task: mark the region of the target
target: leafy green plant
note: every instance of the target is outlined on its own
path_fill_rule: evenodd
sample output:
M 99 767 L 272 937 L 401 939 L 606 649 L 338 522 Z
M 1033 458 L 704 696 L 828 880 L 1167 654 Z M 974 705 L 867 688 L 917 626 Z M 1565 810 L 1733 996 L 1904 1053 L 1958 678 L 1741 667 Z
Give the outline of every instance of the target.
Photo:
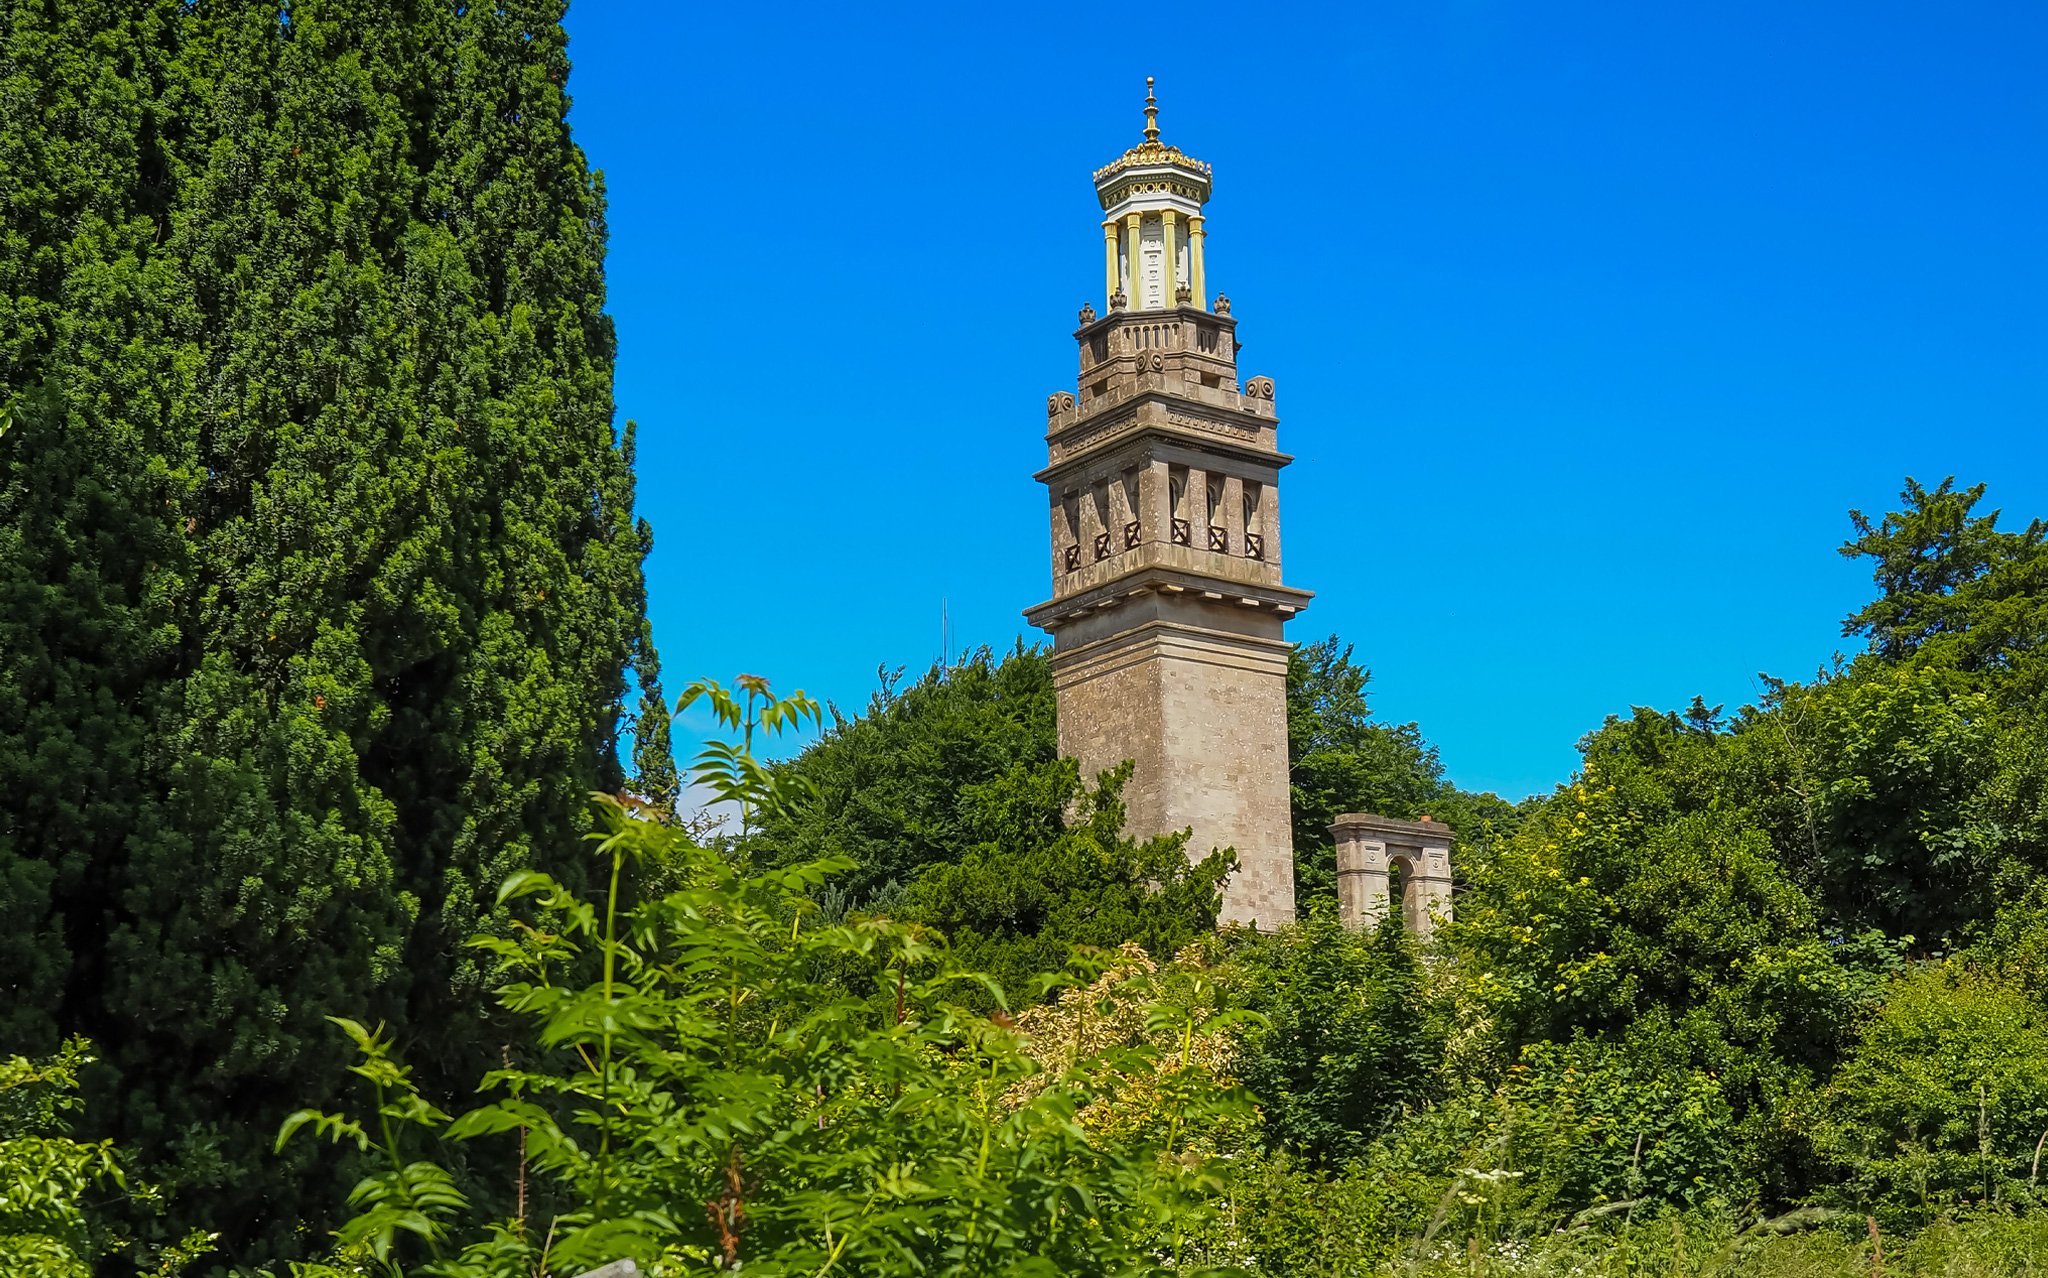
M 0 1061 L 0 1253 L 9 1256 L 23 1274 L 63 1276 L 90 1274 L 90 1262 L 111 1249 L 111 1243 L 89 1217 L 84 1200 L 100 1186 L 124 1186 L 126 1178 L 110 1141 L 80 1142 L 70 1137 L 67 1115 L 79 1107 L 76 1072 L 92 1060 L 83 1041 L 68 1040 L 57 1056 L 40 1062 L 17 1056 Z
M 1265 1140 L 1287 1148 L 1312 1165 L 1337 1165 L 1362 1154 L 1406 1112 L 1432 1102 L 1441 1091 L 1446 1033 L 1425 994 L 1421 959 L 1394 919 L 1366 933 L 1348 931 L 1328 912 L 1314 912 L 1295 928 L 1252 940 L 1232 956 L 1223 973 L 1234 999 L 1263 1017 L 1241 1033 L 1233 1066 L 1263 1106 Z
M 1149 1040 L 1042 1063 L 1006 1014 L 980 1015 L 961 1003 L 965 989 L 1005 997 L 988 979 L 958 969 L 920 928 L 877 920 L 823 927 L 806 921 L 813 895 L 845 862 L 816 862 L 751 873 L 669 826 L 636 818 L 619 800 L 598 798 L 603 898 L 590 901 L 539 870 L 511 875 L 500 900 L 531 903 L 534 916 L 512 935 L 477 939 L 498 964 L 501 1005 L 527 1028 L 536 1059 L 485 1076 L 486 1103 L 452 1117 L 424 1100 L 385 1036 L 342 1021 L 375 1096 L 370 1118 L 303 1110 L 284 1125 L 279 1146 L 303 1129 L 356 1145 L 381 1161 L 350 1197 L 356 1214 L 338 1235 L 337 1260 L 389 1273 L 465 1278 L 510 1272 L 576 1272 L 624 1255 L 654 1274 L 1161 1274 L 1175 1271 L 1181 1243 L 1209 1214 L 1217 1170 L 1183 1135 L 1244 1104 L 1202 1068 L 1194 1045 L 1229 1028 L 1202 1000 L 1154 983 Z M 444 1140 L 469 1143 L 467 1159 L 518 1158 L 522 1207 L 511 1219 L 483 1220 L 433 1151 Z M 1142 1084 L 1166 1099 L 1165 1121 L 1113 1136 L 1081 1119 L 1094 1103 Z M 735 779 L 733 796 L 765 812 L 790 801 L 741 751 L 717 756 Z M 669 890 L 629 906 L 633 876 L 655 866 Z M 879 989 L 855 990 L 835 978 L 849 969 L 880 974 Z M 1173 1051 L 1154 1043 L 1171 1026 Z
M 756 808 L 765 804 L 769 816 L 788 816 L 792 807 L 787 796 L 816 794 L 806 778 L 786 777 L 778 786 L 770 771 L 755 755 L 754 740 L 757 732 L 775 735 L 800 728 L 806 720 L 822 725 L 822 710 L 816 701 L 799 690 L 787 698 L 776 696 L 761 676 L 741 674 L 730 690 L 714 680 L 701 680 L 686 687 L 675 708 L 678 714 L 702 698 L 722 727 L 740 734 L 738 741 L 709 740 L 690 770 L 695 781 L 721 801 L 735 805 L 740 811 L 742 839 L 751 828 Z
M 89 1278 L 96 1263 L 132 1247 L 93 1210 L 115 1195 L 129 1195 L 148 1205 L 157 1201 L 153 1188 L 130 1180 L 112 1140 L 79 1141 L 70 1134 L 73 1118 L 82 1108 L 77 1074 L 94 1061 L 86 1042 L 74 1038 L 65 1042 L 58 1053 L 48 1059 L 0 1058 L 0 1259 L 9 1278 Z M 197 1229 L 158 1251 L 152 1274 L 172 1275 L 211 1250 L 216 1235 Z

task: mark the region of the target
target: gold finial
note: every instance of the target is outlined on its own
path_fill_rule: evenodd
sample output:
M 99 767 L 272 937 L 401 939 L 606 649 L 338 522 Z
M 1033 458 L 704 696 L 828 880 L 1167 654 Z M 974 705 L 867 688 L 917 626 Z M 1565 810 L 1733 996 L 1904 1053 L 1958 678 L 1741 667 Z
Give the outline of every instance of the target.
M 1154 77 L 1146 76 L 1147 94 L 1145 113 L 1147 120 L 1145 131 L 1145 137 L 1148 142 L 1157 142 L 1160 134 L 1157 122 L 1158 110 L 1154 89 Z

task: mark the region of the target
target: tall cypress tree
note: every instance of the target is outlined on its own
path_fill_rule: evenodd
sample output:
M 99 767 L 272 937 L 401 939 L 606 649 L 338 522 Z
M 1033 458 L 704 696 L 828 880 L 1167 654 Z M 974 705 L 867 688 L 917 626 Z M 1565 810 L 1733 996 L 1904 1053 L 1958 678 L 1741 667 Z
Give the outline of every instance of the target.
M 133 842 L 153 837 L 162 817 L 142 759 L 176 662 L 175 614 L 187 555 L 171 511 L 182 486 L 175 462 L 156 453 L 156 424 L 180 382 L 176 338 L 163 331 L 177 282 L 155 250 L 166 207 L 164 146 L 155 109 L 176 5 L 93 6 L 12 0 L 0 8 L 0 404 L 10 408 L 11 427 L 0 439 L 0 1042 L 48 1049 L 61 1031 L 86 1027 L 66 1011 L 71 989 L 95 983 L 102 971 L 97 912 L 72 910 L 71 903 L 106 898 Z
M 36 790 L 0 794 L 0 914 L 37 958 L 6 1027 L 26 1035 L 91 1032 L 110 1062 L 102 1110 L 182 1196 L 181 1212 L 235 1232 L 238 1260 L 279 1253 L 295 1215 L 333 1202 L 332 1177 L 269 1165 L 268 1140 L 282 1114 L 341 1085 L 326 1013 L 390 1019 L 412 1039 L 413 1057 L 460 1078 L 491 1047 L 467 937 L 490 922 L 497 881 L 535 862 L 575 877 L 588 791 L 622 784 L 617 748 L 627 666 L 659 681 L 644 623 L 645 528 L 633 521 L 630 457 L 613 430 L 611 324 L 603 312 L 604 195 L 566 129 L 568 64 L 559 3 L 476 6 L 445 0 L 170 1 L 131 21 L 75 0 L 14 0 L 5 34 L 10 87 L 33 52 L 83 95 L 115 83 L 126 113 L 47 109 L 22 132 L 96 128 L 72 156 L 9 133 L 0 143 L 0 187 L 20 192 L 4 282 L 52 335 L 5 352 L 25 427 L 0 442 L 2 535 L 36 552 L 8 557 L 7 597 L 35 600 L 0 694 L 0 770 L 50 773 Z M 84 254 L 75 207 L 98 200 L 110 232 Z M 79 494 L 56 509 L 21 498 L 54 485 Z

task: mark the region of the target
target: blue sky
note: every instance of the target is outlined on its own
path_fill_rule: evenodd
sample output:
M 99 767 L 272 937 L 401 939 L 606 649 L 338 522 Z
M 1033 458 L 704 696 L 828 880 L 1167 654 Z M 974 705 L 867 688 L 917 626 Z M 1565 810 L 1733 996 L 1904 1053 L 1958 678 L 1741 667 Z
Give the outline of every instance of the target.
M 1837 556 L 1850 509 L 1888 510 L 1904 475 L 1986 482 L 2011 523 L 2048 511 L 2048 4 L 1764 4 L 987 6 L 630 5 L 582 0 L 569 15 L 575 131 L 611 192 L 610 307 L 619 329 L 618 409 L 640 424 L 640 506 L 656 529 L 650 601 L 668 682 L 752 672 L 858 708 L 882 665 L 920 669 L 940 653 L 942 612 L 955 647 L 1012 644 L 1050 583 L 1040 491 L 1044 395 L 1074 384 L 1074 313 L 1100 291 L 1100 229 L 1089 173 L 1140 139 L 1144 75 L 1158 77 L 1164 138 L 1215 166 L 1206 266 L 1240 320 L 1241 372 L 1277 380 L 1288 580 L 1318 594 L 1291 637 L 1345 636 L 1372 670 L 1376 713 L 1421 725 L 1458 783 L 1518 797 L 1567 778 L 1579 736 L 1628 706 L 1752 700 L 1755 671 L 1799 678 L 1845 647 L 1838 622 L 1868 596 L 1868 571 Z

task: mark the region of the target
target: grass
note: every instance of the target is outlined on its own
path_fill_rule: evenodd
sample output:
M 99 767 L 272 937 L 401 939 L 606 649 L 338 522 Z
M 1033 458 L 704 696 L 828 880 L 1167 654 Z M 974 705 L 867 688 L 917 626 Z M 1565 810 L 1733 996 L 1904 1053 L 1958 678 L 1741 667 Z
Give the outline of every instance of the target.
M 1958 1220 L 1941 1220 L 1911 1235 L 1873 1237 L 1868 1223 L 1838 1214 L 1802 1212 L 1738 1232 L 1731 1222 L 1705 1217 L 1674 1215 L 1596 1233 L 1581 1231 L 1528 1243 L 1506 1242 L 1484 1247 L 1475 1240 L 1436 1248 L 1426 1256 L 1409 1256 L 1386 1271 L 1401 1278 L 1815 1278 L 2048 1278 L 2048 1210 L 2023 1214 L 1994 1213 Z

